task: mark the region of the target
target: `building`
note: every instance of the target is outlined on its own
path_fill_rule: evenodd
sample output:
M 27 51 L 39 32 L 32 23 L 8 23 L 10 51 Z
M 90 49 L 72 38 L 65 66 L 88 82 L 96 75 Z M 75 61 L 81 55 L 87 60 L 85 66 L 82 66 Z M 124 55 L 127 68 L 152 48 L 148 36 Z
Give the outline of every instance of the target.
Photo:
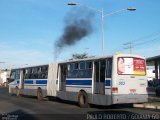
M 10 73 L 11 71 L 6 69 L 4 70 L 0 70 L 0 85 L 2 86 L 6 86 L 8 82 L 10 77 Z
M 154 69 L 150 70 L 152 69 L 148 69 L 151 71 L 147 73 L 149 74 L 147 74 L 149 78 L 151 75 L 153 79 L 149 81 L 151 82 L 148 82 L 151 84 L 148 84 L 154 87 L 158 86 L 159 84 L 160 86 L 160 55 L 156 56 L 147 58 L 147 68 L 152 68 Z
M 147 66 L 147 80 L 149 81 L 153 81 L 155 78 L 155 70 L 154 66 Z

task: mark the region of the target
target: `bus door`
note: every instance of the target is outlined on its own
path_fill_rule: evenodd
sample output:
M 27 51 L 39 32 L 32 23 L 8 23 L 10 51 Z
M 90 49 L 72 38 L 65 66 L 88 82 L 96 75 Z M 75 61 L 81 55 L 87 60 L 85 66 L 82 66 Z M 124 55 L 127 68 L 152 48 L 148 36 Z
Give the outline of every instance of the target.
M 67 65 L 65 64 L 61 64 L 60 67 L 60 89 L 61 91 L 65 91 L 66 89 L 66 84 L 65 86 L 66 82 L 66 77 L 67 69 Z
M 106 60 L 98 60 L 100 61 L 95 61 L 94 64 L 94 72 L 95 70 L 94 75 L 94 93 L 97 94 L 105 94 L 105 74 Z

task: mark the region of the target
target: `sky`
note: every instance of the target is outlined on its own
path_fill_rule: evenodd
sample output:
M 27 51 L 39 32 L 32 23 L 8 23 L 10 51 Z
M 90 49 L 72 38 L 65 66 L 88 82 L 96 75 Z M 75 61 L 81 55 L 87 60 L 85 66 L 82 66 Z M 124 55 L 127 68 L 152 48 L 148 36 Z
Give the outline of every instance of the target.
M 130 53 L 130 49 L 124 49 L 128 47 L 127 43 L 132 43 L 132 53 L 141 55 L 147 57 L 151 57 L 160 54 L 160 45 L 159 47 L 160 40 L 160 0 L 76 0 L 72 1 L 68 0 L 0 0 L 0 68 L 13 68 L 22 67 L 30 65 L 48 64 L 49 63 L 54 62 L 54 57 L 55 51 L 58 55 L 57 61 L 65 61 L 71 58 L 72 54 L 78 53 L 82 53 L 86 52 L 90 56 L 112 55 L 117 52 L 124 53 Z M 65 47 L 60 52 L 56 51 L 55 47 L 55 42 L 62 36 L 65 26 L 65 18 L 69 15 L 72 22 L 72 17 L 82 16 L 86 11 L 91 11 L 94 13 L 94 17 L 91 20 L 93 29 L 92 33 L 84 37 L 73 45 Z M 110 15 L 104 17 L 104 53 L 102 53 L 102 40 L 101 13 L 96 11 L 103 8 L 104 12 L 104 15 L 128 8 L 131 7 L 138 9 L 135 11 L 123 11 Z M 74 2 L 79 3 L 75 6 L 68 6 L 67 3 L 69 2 Z M 72 12 L 80 10 L 80 14 L 71 16 Z

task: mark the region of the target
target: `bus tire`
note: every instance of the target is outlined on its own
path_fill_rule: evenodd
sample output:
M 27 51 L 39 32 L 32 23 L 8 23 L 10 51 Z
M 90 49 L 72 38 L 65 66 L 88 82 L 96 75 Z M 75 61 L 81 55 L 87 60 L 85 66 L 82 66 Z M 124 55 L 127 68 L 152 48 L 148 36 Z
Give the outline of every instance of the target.
M 87 108 L 89 106 L 88 103 L 88 97 L 86 93 L 87 92 L 81 91 L 80 90 L 78 97 L 78 102 L 80 107 L 83 108 Z
M 37 99 L 41 101 L 43 100 L 43 94 L 41 88 L 38 88 L 37 93 Z
M 18 87 L 16 87 L 15 90 L 15 94 L 18 98 L 20 94 L 20 91 Z

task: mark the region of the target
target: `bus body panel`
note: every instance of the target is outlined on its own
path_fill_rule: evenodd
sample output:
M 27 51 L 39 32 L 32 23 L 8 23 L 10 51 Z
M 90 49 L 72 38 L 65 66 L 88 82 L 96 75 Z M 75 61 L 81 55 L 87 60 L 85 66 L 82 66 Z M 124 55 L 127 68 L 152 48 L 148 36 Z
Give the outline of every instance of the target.
M 52 96 L 56 97 L 57 95 L 57 74 L 58 64 L 49 64 L 48 75 L 47 90 L 47 96 Z
M 19 79 L 16 79 L 10 83 L 9 84 L 9 93 L 15 93 L 15 87 L 18 86 L 19 86 Z
M 146 73 L 144 74 L 146 75 L 142 75 L 126 74 L 118 74 L 118 69 L 117 71 L 118 64 L 117 66 L 118 62 L 117 61 L 119 57 L 128 58 L 136 58 L 137 60 L 140 59 L 140 60 L 145 58 L 140 56 L 135 55 L 129 56 L 125 55 L 119 55 L 114 57 L 114 62 L 117 64 L 114 64 L 113 69 L 114 69 L 112 85 L 113 89 L 117 89 L 117 90 L 112 92 L 113 102 L 113 104 L 120 103 L 130 103 L 147 102 L 148 100 L 148 94 L 146 89 L 147 87 L 147 80 Z M 133 63 L 132 66 L 133 67 L 134 67 Z M 146 71 L 146 69 L 144 70 Z

